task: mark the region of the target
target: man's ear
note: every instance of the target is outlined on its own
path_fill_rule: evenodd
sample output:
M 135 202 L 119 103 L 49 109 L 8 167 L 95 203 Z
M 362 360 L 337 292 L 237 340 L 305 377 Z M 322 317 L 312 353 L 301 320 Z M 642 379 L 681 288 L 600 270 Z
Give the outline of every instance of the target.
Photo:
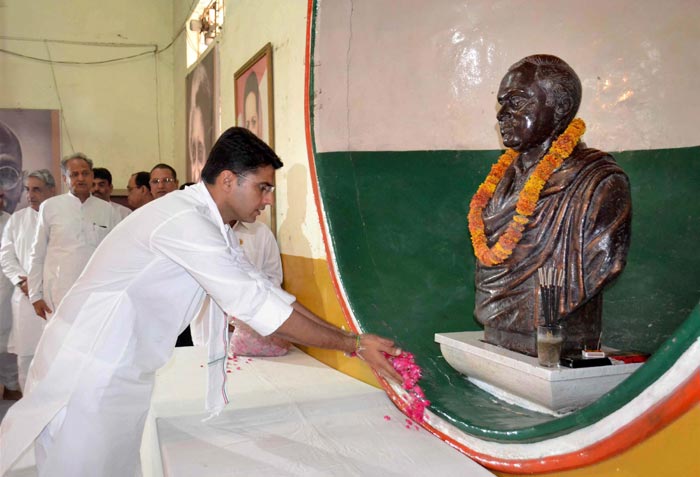
M 223 170 L 219 175 L 217 179 L 227 188 L 230 188 L 233 184 L 234 181 L 236 181 L 236 176 L 232 171 L 228 170 Z

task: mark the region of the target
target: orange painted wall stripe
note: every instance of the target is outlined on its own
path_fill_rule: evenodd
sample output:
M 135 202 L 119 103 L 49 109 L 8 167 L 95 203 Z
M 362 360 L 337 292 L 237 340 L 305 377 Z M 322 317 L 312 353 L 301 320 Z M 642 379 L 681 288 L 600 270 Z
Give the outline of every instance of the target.
M 310 119 L 310 85 L 311 71 L 313 60 L 311 57 L 311 37 L 313 25 L 313 0 L 309 0 L 307 7 L 307 30 L 306 35 L 305 58 L 306 65 L 304 85 L 305 89 L 304 93 L 304 119 L 309 169 L 316 208 L 320 225 L 330 273 L 331 277 L 338 301 L 345 316 L 349 327 L 356 333 L 358 328 L 350 318 L 352 315 L 342 295 L 335 269 L 331 262 L 333 255 L 332 255 L 326 231 L 316 170 L 314 156 L 314 151 Z

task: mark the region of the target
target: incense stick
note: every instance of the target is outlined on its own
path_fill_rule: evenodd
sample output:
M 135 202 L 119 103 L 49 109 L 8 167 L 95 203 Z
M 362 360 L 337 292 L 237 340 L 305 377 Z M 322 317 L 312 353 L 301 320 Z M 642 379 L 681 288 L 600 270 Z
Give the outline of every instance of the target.
M 563 270 L 552 267 L 542 267 L 537 270 L 540 289 L 541 304 L 546 326 L 551 326 L 559 322 L 559 307 L 561 292 L 564 282 L 564 275 Z

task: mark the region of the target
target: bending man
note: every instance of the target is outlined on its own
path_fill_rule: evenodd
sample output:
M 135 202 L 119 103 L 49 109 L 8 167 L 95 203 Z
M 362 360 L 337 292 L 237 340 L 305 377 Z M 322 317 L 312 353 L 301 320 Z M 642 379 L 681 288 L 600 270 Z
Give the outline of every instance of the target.
M 227 224 L 236 220 L 252 222 L 272 199 L 275 170 L 283 164 L 268 146 L 244 128 L 230 128 L 216 142 L 202 172 L 203 181 L 182 191 L 175 191 L 137 210 L 102 241 L 82 274 L 49 321 L 31 367 L 25 397 L 9 410 L 0 428 L 0 474 L 4 473 L 30 444 L 35 441 L 39 475 L 64 476 L 89 475 L 129 477 L 138 473 L 140 445 L 156 371 L 170 359 L 177 336 L 195 315 L 207 293 L 216 305 L 209 307 L 209 340 L 207 409 L 215 414 L 228 402 L 224 388 L 227 326 L 223 312 L 238 317 L 264 336 L 272 333 L 305 345 L 357 353 L 375 369 L 399 381 L 399 377 L 382 353 L 399 354 L 391 341 L 372 335 L 349 335 L 321 320 L 253 269 L 240 247 L 231 247 Z

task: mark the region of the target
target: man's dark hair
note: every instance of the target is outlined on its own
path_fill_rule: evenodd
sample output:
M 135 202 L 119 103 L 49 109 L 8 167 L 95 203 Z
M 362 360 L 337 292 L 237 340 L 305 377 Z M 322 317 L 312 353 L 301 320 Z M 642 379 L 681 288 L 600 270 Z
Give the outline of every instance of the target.
M 109 185 L 112 185 L 112 176 L 109 170 L 105 168 L 95 168 L 93 169 L 94 179 L 102 179 L 107 181 Z
M 231 127 L 221 135 L 212 148 L 207 161 L 201 173 L 202 179 L 209 184 L 214 184 L 216 179 L 222 171 L 229 170 L 237 175 L 269 165 L 276 169 L 282 168 L 283 163 L 272 149 L 264 142 L 247 129 L 240 127 Z
M 151 169 L 151 173 L 156 169 L 167 169 L 171 171 L 173 178 L 173 179 L 177 179 L 177 175 L 175 169 L 171 166 L 167 164 L 164 163 L 160 163 L 156 165 Z
M 136 186 L 139 187 L 145 187 L 150 190 L 150 173 L 145 171 L 141 171 L 133 174 Z

